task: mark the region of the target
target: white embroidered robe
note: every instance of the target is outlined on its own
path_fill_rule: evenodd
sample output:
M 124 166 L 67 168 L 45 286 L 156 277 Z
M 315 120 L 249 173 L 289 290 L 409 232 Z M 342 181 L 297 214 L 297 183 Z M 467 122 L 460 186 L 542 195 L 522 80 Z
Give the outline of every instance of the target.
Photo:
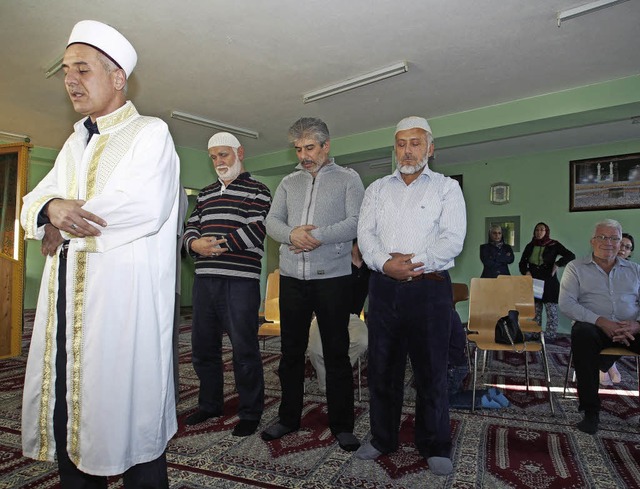
M 179 160 L 166 124 L 161 119 L 140 116 L 131 102 L 97 121 L 100 133 L 87 142 L 88 133 L 81 120 L 74 125 L 75 131 L 65 143 L 50 173 L 25 197 L 21 219 L 27 238 L 42 239 L 45 229 L 37 227 L 37 217 L 45 203 L 53 198 L 86 200 L 84 208 L 108 222 L 99 237 L 79 238 L 63 233 L 70 240 L 66 278 L 67 428 L 67 452 L 81 471 L 97 475 L 116 475 L 137 464 L 153 460 L 162 454 L 168 441 L 177 430 L 173 385 L 172 352 L 176 266 L 176 230 L 178 226 Z M 47 257 L 41 284 L 25 379 L 22 421 L 23 450 L 25 455 L 40 460 L 54 460 L 53 414 L 55 401 L 56 315 L 59 256 Z

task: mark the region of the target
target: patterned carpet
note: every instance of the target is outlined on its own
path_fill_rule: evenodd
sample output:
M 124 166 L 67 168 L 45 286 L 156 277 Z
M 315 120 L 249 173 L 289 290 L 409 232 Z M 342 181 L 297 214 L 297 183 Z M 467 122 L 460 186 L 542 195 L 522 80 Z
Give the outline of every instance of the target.
M 530 358 L 533 379 L 530 391 L 524 390 L 523 356 L 511 353 L 494 355 L 483 381 L 503 389 L 512 407 L 477 411 L 451 410 L 451 428 L 454 442 L 453 459 L 455 473 L 445 478 L 434 476 L 414 448 L 412 435 L 414 396 L 409 369 L 401 433 L 402 446 L 397 452 L 373 462 L 362 461 L 339 449 L 327 428 L 326 406 L 309 366 L 302 427 L 299 432 L 268 444 L 256 436 L 236 438 L 229 432 L 236 421 L 237 396 L 234 389 L 230 348 L 225 348 L 226 382 L 225 415 L 198 426 L 185 427 L 182 420 L 196 408 L 198 383 L 190 362 L 190 315 L 185 311 L 180 338 L 181 400 L 178 409 L 181 428 L 168 447 L 170 488 L 354 488 L 412 489 L 417 487 L 438 488 L 640 488 L 640 413 L 635 381 L 635 363 L 628 358 L 618 363 L 624 383 L 602 391 L 601 430 L 596 437 L 584 434 L 572 427 L 581 418 L 573 392 L 563 399 L 562 388 L 568 355 L 568 340 L 549 346 L 549 359 L 554 390 L 555 416 L 551 416 L 539 357 Z M 26 355 L 15 359 L 0 361 L 0 488 L 57 488 L 59 484 L 55 465 L 33 461 L 22 457 L 20 447 L 20 405 Z M 261 427 L 271 424 L 277 416 L 279 385 L 277 374 L 279 338 L 267 338 L 263 353 L 267 391 L 266 407 Z M 362 439 L 367 438 L 369 429 L 365 362 L 363 368 L 363 399 L 356 402 L 356 435 Z M 113 477 L 110 481 L 109 488 L 122 488 L 121 478 Z M 27 334 L 24 341 L 26 353 L 29 339 Z M 27 314 L 27 323 L 32 320 L 32 314 Z

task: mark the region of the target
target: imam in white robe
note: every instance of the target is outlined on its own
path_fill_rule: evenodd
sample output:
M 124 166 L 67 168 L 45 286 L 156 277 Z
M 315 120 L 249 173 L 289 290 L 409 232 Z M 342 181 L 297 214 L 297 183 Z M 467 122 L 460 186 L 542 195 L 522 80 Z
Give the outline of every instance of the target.
M 178 226 L 179 178 L 179 160 L 166 124 L 158 118 L 140 116 L 131 101 L 112 113 L 97 119 L 99 131 L 87 144 L 88 133 L 82 121 L 75 124 L 73 133 L 65 143 L 51 171 L 24 199 L 21 220 L 28 239 L 43 239 L 44 227 L 37 226 L 37 218 L 44 205 L 53 198 L 86 200 L 83 208 L 104 219 L 108 224 L 97 237 L 78 238 L 63 232 L 65 239 L 70 239 L 66 279 L 67 427 L 67 450 L 72 461 L 84 472 L 96 475 L 113 475 L 122 473 L 132 466 L 158 458 L 177 429 L 173 387 L 172 346 L 176 269 L 176 230 Z M 55 402 L 56 314 L 59 256 L 47 257 L 42 279 L 25 378 L 22 419 L 23 454 L 36 459 L 54 461 L 53 413 Z

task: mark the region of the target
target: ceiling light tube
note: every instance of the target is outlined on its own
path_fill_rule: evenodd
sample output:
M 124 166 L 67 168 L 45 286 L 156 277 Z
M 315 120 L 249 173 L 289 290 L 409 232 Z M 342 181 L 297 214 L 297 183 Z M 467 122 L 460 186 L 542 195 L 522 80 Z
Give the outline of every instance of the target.
M 30 137 L 27 135 L 13 133 L 4 131 L 0 131 L 0 139 L 5 138 L 7 138 L 13 140 L 21 140 L 25 142 L 30 142 Z
M 247 129 L 212 120 L 206 119 L 201 117 L 178 111 L 171 111 L 170 117 L 174 119 L 215 129 L 228 132 L 239 135 L 249 137 L 255 139 L 259 139 L 259 133 L 250 129 Z
M 628 0 L 597 0 L 581 6 L 565 10 L 558 12 L 557 19 L 558 28 L 561 26 L 561 22 L 590 13 L 624 2 Z
M 48 79 L 55 75 L 56 73 L 62 69 L 63 57 L 61 56 L 55 61 L 54 61 L 50 67 L 45 71 L 45 78 Z
M 352 77 L 340 82 L 303 94 L 303 103 L 309 103 L 363 86 L 401 74 L 408 71 L 408 63 L 404 61 L 358 76 Z

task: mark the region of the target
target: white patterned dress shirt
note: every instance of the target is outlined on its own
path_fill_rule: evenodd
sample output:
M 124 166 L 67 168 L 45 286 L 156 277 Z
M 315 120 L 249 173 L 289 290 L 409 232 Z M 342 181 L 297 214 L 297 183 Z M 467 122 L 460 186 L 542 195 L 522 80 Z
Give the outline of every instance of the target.
M 466 212 L 464 198 L 458 182 L 426 167 L 419 177 L 410 184 L 406 185 L 399 170 L 374 182 L 367 188 L 361 209 L 358 230 L 358 243 L 365 261 L 370 269 L 383 273 L 383 265 L 391 256 L 392 252 L 415 254 L 412 263 L 424 262 L 423 273 L 450 269 L 454 264 L 454 258 L 461 252 L 466 232 Z

